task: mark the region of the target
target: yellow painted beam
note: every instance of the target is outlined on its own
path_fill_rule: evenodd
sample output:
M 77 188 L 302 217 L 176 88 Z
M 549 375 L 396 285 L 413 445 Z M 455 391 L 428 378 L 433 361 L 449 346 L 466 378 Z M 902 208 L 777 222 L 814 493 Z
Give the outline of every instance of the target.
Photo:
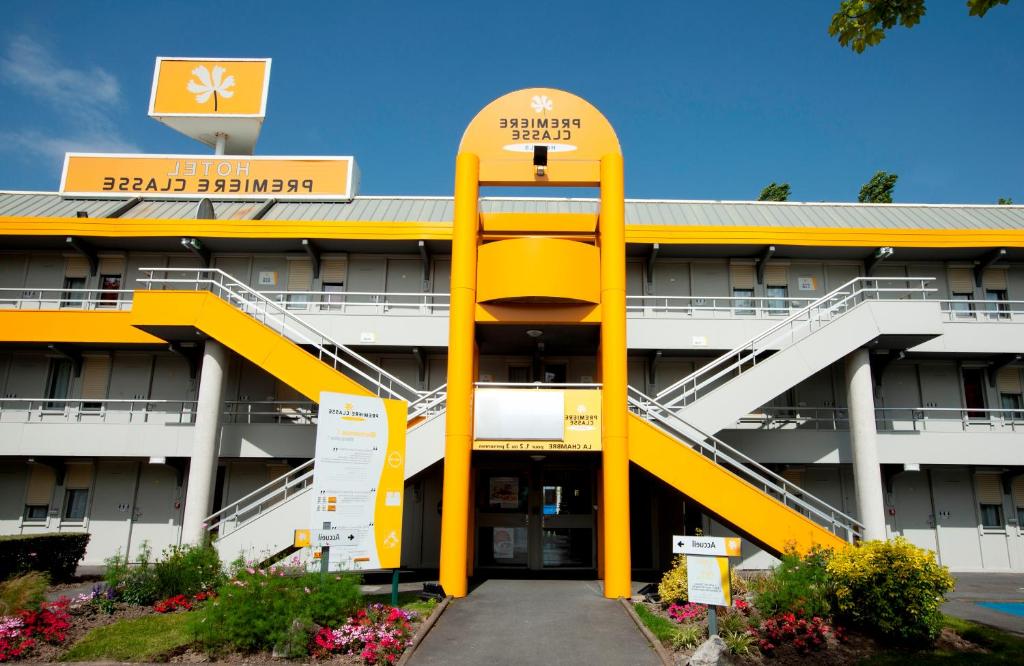
M 0 310 L 0 342 L 86 343 L 97 344 L 162 344 L 162 340 L 132 326 L 130 311 L 72 311 Z
M 590 244 L 541 236 L 531 236 L 498 241 L 484 244 L 478 247 L 476 297 L 478 303 L 524 301 L 596 304 L 600 302 L 601 294 L 600 256 L 597 247 Z
M 693 449 L 680 443 L 656 427 L 637 416 L 631 414 L 629 418 L 629 451 L 631 460 L 736 527 L 739 531 L 759 540 L 779 554 L 792 546 L 804 553 L 815 545 L 833 548 L 846 547 L 846 542 L 818 524 L 774 499 Z
M 484 233 L 500 232 L 537 233 L 542 232 L 546 234 L 556 233 L 564 233 L 593 234 L 597 225 L 597 215 L 593 213 L 492 213 L 484 212 L 479 214 Z
M 131 313 L 131 324 L 159 332 L 160 327 L 191 326 L 220 342 L 238 354 L 290 386 L 314 402 L 318 402 L 321 390 L 364 395 L 374 395 L 369 390 L 304 350 L 289 340 L 209 292 L 195 291 L 136 291 Z
M 1000 230 L 965 230 L 858 228 L 830 228 L 759 226 L 709 226 L 627 225 L 626 232 L 626 243 L 654 243 L 703 245 L 735 244 L 740 245 L 764 245 L 768 244 L 798 246 L 873 247 L 883 246 L 936 248 L 955 247 L 1024 247 L 1024 231 Z
M 536 324 L 591 323 L 599 323 L 601 318 L 601 305 L 551 304 L 512 304 L 477 304 L 476 309 L 476 319 L 478 323 L 494 323 L 498 322 L 509 323 Z

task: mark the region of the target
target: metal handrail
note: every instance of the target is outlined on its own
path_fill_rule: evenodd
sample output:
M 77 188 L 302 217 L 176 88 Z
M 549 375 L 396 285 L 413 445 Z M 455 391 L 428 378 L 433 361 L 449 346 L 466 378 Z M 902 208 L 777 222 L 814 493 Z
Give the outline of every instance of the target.
M 317 357 L 337 370 L 339 365 L 362 378 L 376 388 L 378 396 L 414 401 L 420 396 L 421 392 L 342 344 L 335 341 L 318 329 L 290 312 L 286 308 L 242 283 L 229 274 L 219 269 L 181 268 L 139 268 L 147 277 L 137 279 L 149 289 L 154 285 L 191 285 L 195 291 L 205 286 L 209 291 L 259 322 L 300 343 L 312 345 L 318 352 Z M 156 278 L 154 273 L 195 273 L 194 279 Z
M 12 308 L 20 310 L 34 309 L 119 309 L 126 304 L 130 306 L 133 290 L 119 289 L 52 288 L 31 288 L 27 287 L 11 288 L 0 288 L 0 309 Z M 37 308 L 25 307 L 36 304 Z M 53 296 L 43 296 L 43 294 L 53 294 Z M 114 294 L 114 298 L 108 297 Z
M 961 431 L 968 432 L 973 428 L 986 427 L 990 429 L 1006 428 L 1014 432 L 1024 426 L 1024 409 L 905 407 L 875 407 L 876 429 L 881 432 L 927 432 L 929 423 L 942 424 L 958 423 Z M 742 416 L 737 421 L 737 425 L 748 424 L 756 425 L 759 429 L 782 429 L 788 426 L 813 426 L 814 430 L 844 431 L 849 427 L 848 408 L 832 407 L 812 407 L 772 406 L 762 408 L 756 412 Z M 897 426 L 903 423 L 910 423 L 910 428 Z
M 314 460 L 311 459 L 233 502 L 225 507 L 207 517 L 204 523 L 205 529 L 209 532 L 219 529 L 227 519 L 231 519 L 237 526 L 239 522 L 246 522 L 244 518 L 239 518 L 255 509 L 257 516 L 262 513 L 263 505 L 270 500 L 274 500 L 275 505 L 311 485 L 312 481 Z M 284 493 L 283 497 L 278 496 Z
M 549 389 L 568 388 L 591 389 L 598 389 L 602 387 L 602 383 L 555 383 L 533 382 L 475 382 L 474 386 L 478 388 L 504 388 L 527 389 Z
M 866 295 L 875 294 L 874 300 L 890 300 L 879 297 L 885 294 L 926 294 L 937 290 L 923 286 L 934 278 L 872 278 L 859 277 L 853 279 L 710 362 L 655 395 L 668 406 L 685 405 L 697 399 L 699 391 L 719 379 L 735 371 L 742 373 L 747 365 L 754 366 L 762 354 L 773 350 L 771 346 L 788 337 L 790 345 L 797 341 L 796 333 L 805 329 L 809 331 L 817 324 L 823 326 L 851 310 L 854 306 L 870 298 Z M 874 286 L 857 287 L 858 283 L 870 284 L 894 281 L 910 283 L 920 282 L 921 287 L 885 288 Z
M 196 400 L 135 399 L 45 398 L 24 398 L 10 397 L 0 399 L 0 414 L 13 412 L 24 412 L 28 423 L 35 419 L 41 421 L 46 417 L 62 416 L 67 421 L 81 421 L 83 417 L 98 418 L 104 423 L 113 415 L 128 415 L 128 423 L 136 423 L 136 414 L 143 423 L 158 423 L 166 426 L 169 421 L 150 421 L 158 415 L 165 417 L 173 414 L 178 424 L 191 424 L 195 413 Z M 179 406 L 174 412 L 160 411 L 159 406 L 174 405 Z M 129 409 L 113 409 L 117 405 L 126 405 Z
M 664 312 L 698 318 L 711 316 L 712 319 L 719 313 L 726 313 L 727 317 L 748 318 L 779 317 L 786 316 L 814 301 L 814 298 L 784 296 L 780 297 L 692 296 L 646 295 L 626 295 L 626 315 Z
M 628 390 L 628 402 L 635 412 L 670 435 L 681 444 L 696 448 L 715 463 L 724 466 L 730 471 L 790 508 L 801 509 L 811 518 L 827 527 L 831 531 L 849 542 L 863 536 L 863 525 L 857 520 L 787 480 L 716 437 L 708 434 L 691 425 L 680 417 L 668 406 L 660 403 L 629 385 Z

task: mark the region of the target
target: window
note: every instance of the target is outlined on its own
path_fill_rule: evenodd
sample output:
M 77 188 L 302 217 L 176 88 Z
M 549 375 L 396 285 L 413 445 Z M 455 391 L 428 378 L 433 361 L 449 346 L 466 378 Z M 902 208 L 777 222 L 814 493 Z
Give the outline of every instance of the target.
M 120 292 L 122 281 L 122 276 L 118 274 L 108 274 L 106 275 L 101 275 L 100 282 L 101 294 L 100 292 L 98 307 L 116 307 L 120 298 Z
M 328 310 L 340 310 L 344 301 L 344 283 L 322 283 L 322 290 L 327 293 L 324 297 L 324 304 L 323 309 Z
M 1003 511 L 1003 487 L 1001 475 L 997 473 L 978 473 L 976 477 L 976 491 L 981 523 L 983 528 L 1004 528 Z
M 1002 506 L 993 504 L 981 504 L 980 507 L 982 526 L 986 528 L 1000 528 L 1004 527 L 1002 515 Z
M 985 308 L 989 318 L 996 319 L 1005 319 L 1009 318 L 1009 311 L 1007 292 L 1004 290 L 986 289 L 985 294 Z
M 72 372 L 72 364 L 70 360 L 64 359 L 53 359 L 50 363 L 46 387 L 46 395 L 47 401 L 45 407 L 49 409 L 64 409 L 69 392 L 69 388 Z
M 985 409 L 985 370 L 981 368 L 963 368 L 962 375 L 965 406 L 967 410 L 967 418 L 972 419 L 987 419 Z
M 968 318 L 973 316 L 974 305 L 971 301 L 974 294 L 966 293 L 959 293 L 953 292 L 951 300 L 951 310 L 954 317 L 963 318 Z
M 82 308 L 85 297 L 84 289 L 86 281 L 84 277 L 65 277 L 63 285 L 63 292 L 60 307 L 65 308 Z
M 527 383 L 531 381 L 531 368 L 528 366 L 508 366 L 508 381 L 511 383 Z
M 775 316 L 784 316 L 788 314 L 788 287 L 784 286 L 767 286 L 766 291 L 768 302 L 769 314 Z
M 1003 410 L 1008 410 L 1008 413 L 1004 414 L 1004 419 L 1016 421 L 1024 420 L 1024 398 L 1021 394 L 1005 393 L 1001 393 L 1001 406 Z
M 65 492 L 64 509 L 63 518 L 70 521 L 81 521 L 85 519 L 88 495 L 88 489 L 67 489 Z
M 27 522 L 46 522 L 49 506 L 45 504 L 37 505 L 25 505 L 24 520 Z
M 751 316 L 755 314 L 753 307 L 753 289 L 739 288 L 733 288 L 732 293 L 735 300 L 734 302 L 735 314 L 739 316 Z

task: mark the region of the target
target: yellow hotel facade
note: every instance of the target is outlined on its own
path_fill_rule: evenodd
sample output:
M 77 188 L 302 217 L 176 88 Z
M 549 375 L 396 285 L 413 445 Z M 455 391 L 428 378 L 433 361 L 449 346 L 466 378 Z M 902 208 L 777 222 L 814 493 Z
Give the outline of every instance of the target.
M 252 94 L 234 139 L 175 108 L 155 83 L 152 116 L 217 148 L 217 156 L 68 156 L 60 193 L 0 192 L 0 534 L 86 530 L 93 536 L 84 562 L 213 537 L 223 557 L 271 557 L 294 551 L 293 530 L 309 527 L 317 404 L 322 390 L 397 399 L 408 404 L 401 566 L 437 575 L 446 593 L 462 597 L 473 576 L 534 575 L 599 577 L 609 598 L 630 596 L 630 583 L 668 568 L 672 534 L 738 535 L 744 538 L 742 567 L 765 568 L 782 550 L 904 535 L 956 570 L 1024 570 L 1024 207 L 626 200 L 624 158 L 613 128 L 595 107 L 568 92 L 544 88 L 514 91 L 482 108 L 466 129 L 454 162 L 454 197 L 358 197 L 358 170 L 352 158 L 268 158 L 232 154 L 232 146 L 252 150 L 266 97 Z M 595 198 L 480 197 L 481 186 L 596 188 Z M 268 62 L 245 65 L 254 81 L 270 76 Z

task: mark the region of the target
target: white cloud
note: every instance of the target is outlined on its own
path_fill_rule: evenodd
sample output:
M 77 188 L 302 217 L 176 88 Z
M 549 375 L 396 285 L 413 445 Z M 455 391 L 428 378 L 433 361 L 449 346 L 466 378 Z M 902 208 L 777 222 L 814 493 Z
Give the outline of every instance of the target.
M 120 85 L 116 76 L 99 67 L 77 69 L 59 62 L 52 52 L 42 44 L 27 35 L 19 35 L 11 40 L 5 53 L 0 58 L 0 82 L 52 107 L 60 128 L 57 132 L 34 128 L 28 128 L 0 132 L 0 150 L 15 150 L 48 159 L 63 158 L 64 152 L 140 152 L 139 148 L 122 136 L 113 117 L 121 105 Z

